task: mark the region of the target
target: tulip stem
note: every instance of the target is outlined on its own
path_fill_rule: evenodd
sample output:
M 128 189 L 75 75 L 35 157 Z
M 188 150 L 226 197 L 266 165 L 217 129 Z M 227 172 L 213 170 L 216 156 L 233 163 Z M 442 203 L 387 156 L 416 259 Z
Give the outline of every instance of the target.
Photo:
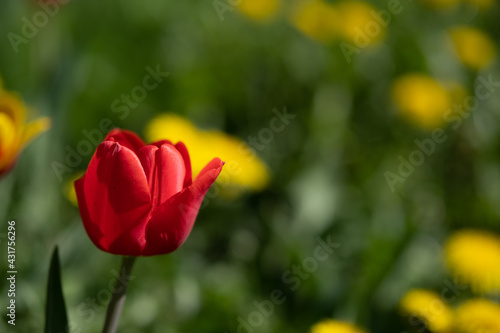
M 105 325 L 104 323 L 103 333 L 115 333 L 118 326 L 119 320 L 121 315 L 122 309 L 126 299 L 126 293 L 129 282 L 131 275 L 132 268 L 136 257 L 124 256 L 122 260 L 120 271 L 112 295 L 111 299 L 108 305 L 106 316 Z

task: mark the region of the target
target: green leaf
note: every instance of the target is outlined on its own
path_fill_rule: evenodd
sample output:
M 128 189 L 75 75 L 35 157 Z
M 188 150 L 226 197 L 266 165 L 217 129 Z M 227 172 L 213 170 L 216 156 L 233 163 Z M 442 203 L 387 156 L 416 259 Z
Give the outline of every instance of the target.
M 60 266 L 58 253 L 58 249 L 57 245 L 54 249 L 51 261 L 49 273 L 47 292 L 46 314 L 45 333 L 64 333 L 69 332 L 68 323 L 64 298 L 61 285 L 60 270 Z

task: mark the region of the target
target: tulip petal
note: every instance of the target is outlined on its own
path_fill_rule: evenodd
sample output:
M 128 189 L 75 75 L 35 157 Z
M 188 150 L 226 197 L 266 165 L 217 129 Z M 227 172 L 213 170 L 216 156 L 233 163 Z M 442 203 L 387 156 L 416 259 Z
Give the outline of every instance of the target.
M 0 112 L 0 168 L 7 166 L 12 162 L 12 158 L 17 152 L 18 146 L 16 142 L 17 141 L 16 132 L 16 126 L 12 118 L 8 115 Z
M 147 145 L 138 150 L 138 156 L 140 160 L 146 176 L 152 199 L 153 208 L 159 206 L 165 202 L 171 197 L 182 190 L 186 172 L 182 155 L 178 152 L 176 148 L 170 144 L 164 144 L 158 148 L 156 145 Z
M 139 159 L 130 149 L 112 141 L 105 141 L 99 145 L 84 176 L 75 183 L 75 187 L 83 222 L 89 236 L 98 247 L 108 252 L 123 255 L 138 255 L 145 244 L 144 234 L 146 223 L 149 218 L 151 210 L 151 197 L 147 181 Z
M 46 117 L 42 117 L 31 122 L 25 125 L 22 136 L 21 143 L 24 147 L 25 146 L 42 133 L 48 130 L 51 126 L 51 122 L 50 118 Z
M 173 145 L 173 143 L 169 140 L 162 140 L 160 141 L 155 142 L 150 144 L 158 147 L 158 148 L 162 146 L 164 144 L 169 144 Z
M 104 141 L 110 141 L 117 142 L 121 145 L 130 149 L 134 152 L 137 153 L 139 149 L 146 145 L 145 144 L 140 137 L 135 134 L 134 132 L 126 130 L 118 129 L 114 129 L 109 132 Z
M 85 229 L 89 237 L 96 246 L 103 251 L 107 251 L 107 249 L 102 231 L 98 224 L 91 219 L 89 214 L 89 210 L 85 198 L 84 191 L 85 175 L 73 183 L 74 185 L 77 198 L 78 204 L 79 209 Z
M 206 193 L 215 181 L 222 169 L 224 162 L 217 158 L 215 158 L 205 167 L 196 179 L 191 186 L 185 188 L 179 193 L 173 196 L 156 210 L 148 224 L 146 230 L 146 246 L 143 252 L 144 256 L 170 253 L 180 247 L 187 238 L 192 229 L 202 202 Z
M 192 184 L 192 170 L 190 158 L 187 148 L 183 142 L 179 142 L 173 146 L 179 151 L 183 158 L 186 171 L 185 176 L 184 182 L 184 186 L 182 187 L 186 187 Z M 153 143 L 150 145 L 156 145 L 154 146 L 160 147 L 164 144 L 166 143 L 172 145 L 173 145 L 171 141 L 169 140 L 162 140 Z
M 147 179 L 149 188 L 152 195 L 154 191 L 155 182 L 154 184 L 155 179 L 155 175 L 156 153 L 159 148 L 153 145 L 146 145 L 138 150 L 137 155 L 140 161 Z
M 175 147 L 169 144 L 163 144 L 156 153 L 156 173 L 157 195 L 153 200 L 157 199 L 157 203 L 154 207 L 159 207 L 171 197 L 182 190 L 184 182 L 186 170 L 185 167 L 183 157 Z
M 187 148 L 183 142 L 178 142 L 175 146 L 178 151 L 179 151 L 183 158 L 186 172 L 185 174 L 184 185 L 183 187 L 187 187 L 191 185 L 192 183 L 192 170 L 190 158 Z
M 205 175 L 212 172 L 215 169 L 221 168 L 217 174 L 218 175 L 222 169 L 222 168 L 225 163 L 218 158 L 214 158 L 202 169 L 196 178 L 194 183 L 199 183 L 201 180 L 202 182 L 201 178 L 205 178 Z
M 4 113 L 11 117 L 15 123 L 16 127 L 20 129 L 26 120 L 26 108 L 21 99 L 17 94 L 9 92 L 4 91 L 0 91 L 0 112 Z

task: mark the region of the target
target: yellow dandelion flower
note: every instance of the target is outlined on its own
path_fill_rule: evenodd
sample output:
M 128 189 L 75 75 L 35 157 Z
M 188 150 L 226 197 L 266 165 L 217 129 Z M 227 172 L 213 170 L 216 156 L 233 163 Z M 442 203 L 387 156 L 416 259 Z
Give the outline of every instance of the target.
M 311 333 L 365 333 L 365 331 L 359 328 L 352 324 L 345 322 L 327 319 L 318 323 L 311 327 Z
M 456 309 L 456 326 L 462 333 L 500 333 L 500 305 L 492 302 L 486 299 L 473 299 L 465 302 Z
M 341 34 L 346 41 L 351 43 L 358 47 L 364 47 L 377 44 L 379 42 L 384 38 L 386 31 L 385 25 L 381 23 L 377 13 L 377 9 L 367 2 L 359 1 L 343 1 L 338 4 L 337 7 L 340 17 Z
M 182 141 L 187 146 L 191 159 L 194 178 L 215 155 L 227 163 L 216 181 L 225 195 L 236 196 L 245 188 L 254 191 L 258 191 L 263 189 L 269 181 L 269 175 L 267 167 L 258 157 L 253 149 L 249 145 L 237 138 L 218 131 L 203 131 L 195 127 L 191 122 L 175 114 L 167 113 L 158 116 L 150 121 L 146 129 L 147 140 L 151 142 L 167 139 L 175 142 Z
M 451 39 L 456 51 L 458 57 L 463 64 L 472 69 L 478 70 L 490 64 L 496 56 L 496 48 L 493 41 L 490 37 L 480 30 L 472 27 L 461 26 L 453 28 L 449 31 Z
M 252 19 L 259 21 L 265 21 L 275 17 L 279 10 L 282 4 L 281 0 L 243 0 L 237 7 L 244 15 Z
M 339 34 L 339 15 L 333 6 L 322 0 L 303 0 L 297 2 L 292 12 L 291 20 L 294 27 L 305 35 L 313 39 L 323 42 L 330 42 Z
M 462 230 L 452 235 L 448 240 L 445 249 L 445 257 L 447 265 L 451 273 L 470 285 L 475 292 L 484 293 L 491 293 L 500 292 L 500 237 L 494 234 L 485 231 L 471 230 Z
M 50 120 L 47 118 L 42 118 L 26 124 L 26 115 L 27 111 L 25 106 L 21 100 L 16 94 L 3 90 L 0 83 L 0 175 L 8 171 L 14 164 L 19 154 L 25 146 L 39 134 L 47 130 L 50 126 Z
M 450 332 L 453 324 L 453 311 L 442 300 L 436 292 L 420 289 L 410 290 L 400 301 L 400 307 L 403 313 L 408 316 L 416 317 L 426 324 L 430 331 L 437 333 Z
M 459 0 L 422 0 L 423 3 L 428 6 L 437 9 L 444 9 L 452 7 L 456 5 L 461 1 Z
M 448 91 L 442 85 L 432 78 L 423 74 L 413 73 L 402 76 L 396 79 L 392 86 L 392 100 L 397 107 L 401 114 L 421 127 L 431 129 L 443 124 L 443 117 L 452 106 L 453 100 Z

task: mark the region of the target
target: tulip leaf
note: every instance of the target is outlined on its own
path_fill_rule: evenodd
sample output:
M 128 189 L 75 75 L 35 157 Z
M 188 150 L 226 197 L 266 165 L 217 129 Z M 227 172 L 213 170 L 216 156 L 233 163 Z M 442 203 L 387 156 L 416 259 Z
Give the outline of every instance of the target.
M 65 303 L 61 283 L 60 266 L 58 252 L 58 247 L 56 246 L 53 252 L 50 266 L 47 290 L 46 317 L 45 324 L 45 333 L 62 333 L 69 332 L 68 326 L 68 322 Z

